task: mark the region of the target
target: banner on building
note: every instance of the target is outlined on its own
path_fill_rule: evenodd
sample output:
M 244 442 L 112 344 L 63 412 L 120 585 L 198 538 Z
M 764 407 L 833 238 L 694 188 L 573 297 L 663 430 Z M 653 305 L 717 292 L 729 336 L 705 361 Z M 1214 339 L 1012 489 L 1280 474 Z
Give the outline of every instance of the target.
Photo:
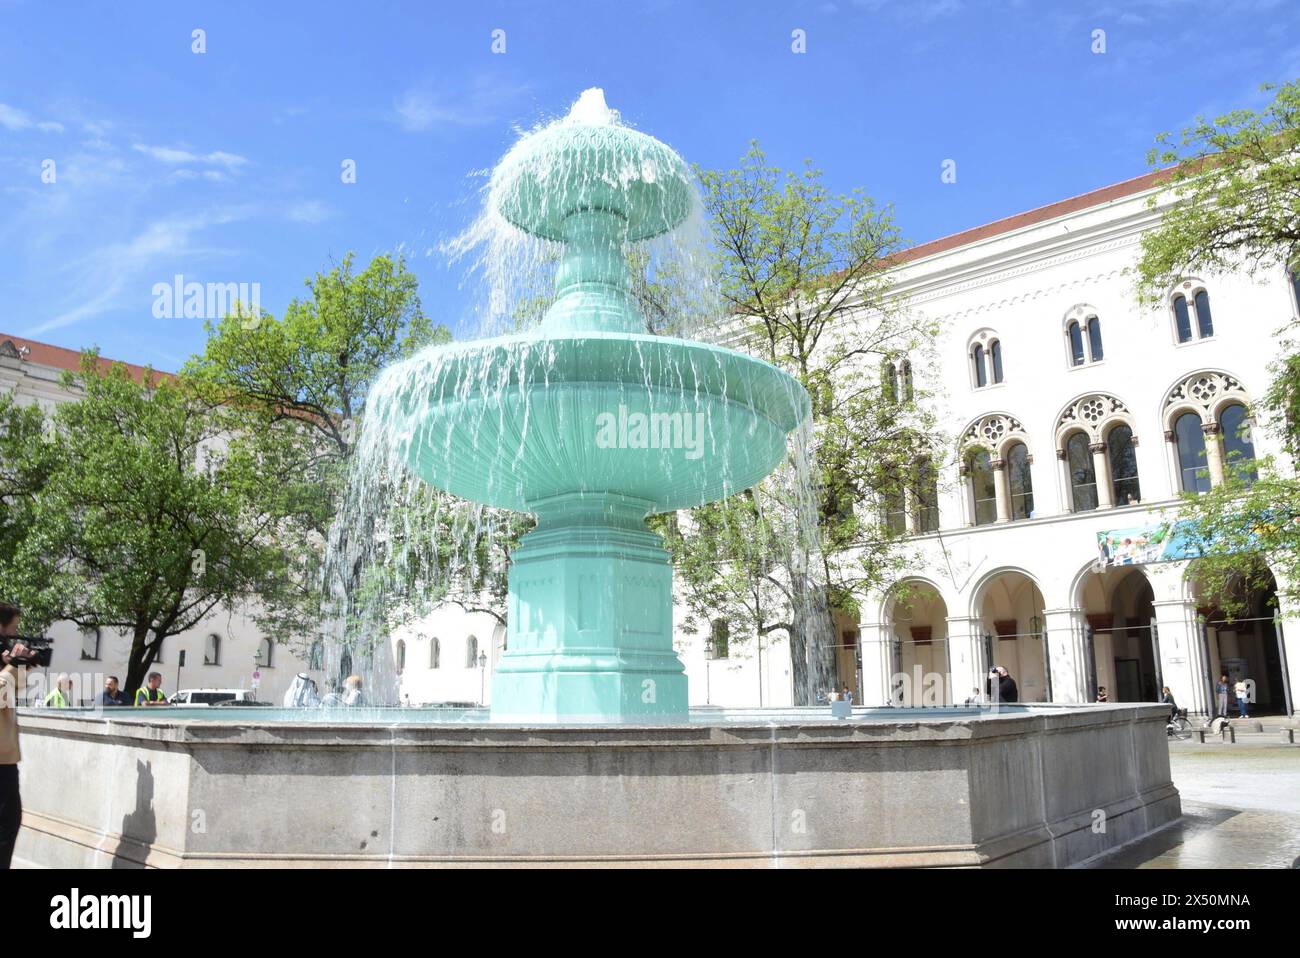
M 1104 567 L 1143 564 L 1196 558 L 1202 554 L 1200 549 L 1189 536 L 1187 524 L 1177 521 L 1146 527 L 1136 527 L 1098 533 L 1099 562 Z

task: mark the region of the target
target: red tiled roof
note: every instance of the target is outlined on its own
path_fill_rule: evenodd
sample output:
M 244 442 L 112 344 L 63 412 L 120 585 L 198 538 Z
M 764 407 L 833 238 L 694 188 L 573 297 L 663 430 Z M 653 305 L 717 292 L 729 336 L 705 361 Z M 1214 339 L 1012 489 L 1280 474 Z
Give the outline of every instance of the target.
M 0 333 L 0 345 L 9 340 L 21 351 L 25 347 L 28 351 L 23 358 L 27 361 L 75 372 L 80 369 L 81 354 L 79 351 L 56 346 L 11 335 Z M 139 381 L 147 371 L 145 367 L 129 363 L 119 363 L 124 365 L 134 380 Z M 105 372 L 118 361 L 100 356 L 98 363 L 100 370 Z M 171 374 L 164 371 L 154 370 L 155 378 L 170 378 Z
M 1039 223 L 1064 215 L 1142 192 L 1169 178 L 1174 171 L 1170 168 L 1150 172 L 1130 179 L 979 226 L 902 250 L 889 258 L 891 265 L 900 265 Z

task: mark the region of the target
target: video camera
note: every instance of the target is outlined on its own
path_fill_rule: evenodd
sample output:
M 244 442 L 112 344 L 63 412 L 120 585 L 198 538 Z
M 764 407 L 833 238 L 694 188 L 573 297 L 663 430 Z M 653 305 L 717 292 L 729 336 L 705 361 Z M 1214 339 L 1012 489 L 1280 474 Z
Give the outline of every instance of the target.
M 20 657 L 11 657 L 10 662 L 15 665 L 29 668 L 33 667 L 48 668 L 51 664 L 54 639 L 44 637 L 22 636 L 14 636 L 0 637 L 0 651 L 10 652 L 13 647 L 20 644 L 27 648 L 27 655 Z

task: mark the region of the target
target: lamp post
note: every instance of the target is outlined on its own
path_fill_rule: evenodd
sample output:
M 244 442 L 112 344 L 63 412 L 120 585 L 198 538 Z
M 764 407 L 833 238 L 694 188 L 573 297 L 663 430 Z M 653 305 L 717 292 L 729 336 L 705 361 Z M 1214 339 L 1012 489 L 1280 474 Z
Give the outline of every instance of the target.
M 251 685 L 254 693 L 253 700 L 256 701 L 256 695 L 260 682 L 260 669 L 262 664 L 263 652 L 260 644 L 253 657 L 254 663 L 254 668 L 253 677 Z
M 485 693 L 485 672 L 487 661 L 487 655 L 483 652 L 479 652 L 478 663 L 480 670 L 481 678 L 480 697 L 479 704 L 481 707 L 484 703 Z

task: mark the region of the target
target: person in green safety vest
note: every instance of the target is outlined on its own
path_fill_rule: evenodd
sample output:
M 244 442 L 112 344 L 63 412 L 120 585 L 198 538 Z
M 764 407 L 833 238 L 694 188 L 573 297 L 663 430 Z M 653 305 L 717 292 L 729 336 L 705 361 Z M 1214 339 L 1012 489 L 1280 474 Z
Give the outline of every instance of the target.
M 147 678 L 146 686 L 137 690 L 134 703 L 136 707 L 147 706 L 164 706 L 168 704 L 165 694 L 161 689 L 162 675 L 158 672 L 150 672 Z
M 61 673 L 57 678 L 55 688 L 44 697 L 44 707 L 57 708 L 67 708 L 72 706 L 71 694 L 72 682 L 70 677 L 65 673 Z

